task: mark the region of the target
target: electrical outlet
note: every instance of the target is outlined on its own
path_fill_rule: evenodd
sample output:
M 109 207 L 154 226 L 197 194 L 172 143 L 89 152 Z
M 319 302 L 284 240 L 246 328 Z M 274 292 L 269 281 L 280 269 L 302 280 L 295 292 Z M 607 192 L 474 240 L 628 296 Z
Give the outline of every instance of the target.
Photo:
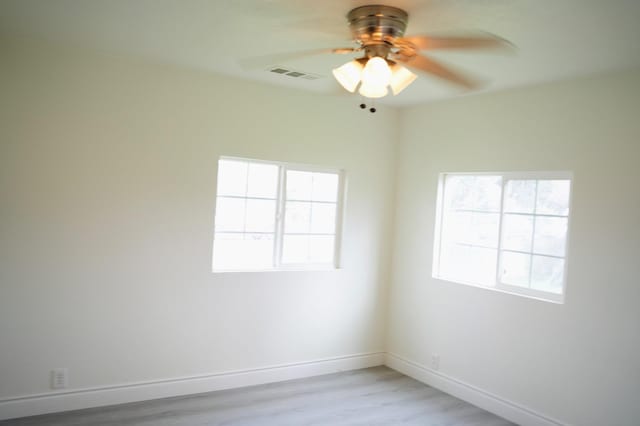
M 433 353 L 431 359 L 431 365 L 433 370 L 439 370 L 440 366 L 440 355 L 436 353 Z
M 51 389 L 63 389 L 68 387 L 68 368 L 56 368 L 51 371 Z

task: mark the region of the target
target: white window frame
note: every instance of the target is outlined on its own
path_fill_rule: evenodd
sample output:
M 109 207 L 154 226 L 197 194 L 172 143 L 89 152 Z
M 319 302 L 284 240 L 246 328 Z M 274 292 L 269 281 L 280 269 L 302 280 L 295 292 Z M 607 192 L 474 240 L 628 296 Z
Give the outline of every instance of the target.
M 212 267 L 212 272 L 216 273 L 239 272 L 297 271 L 303 270 L 335 270 L 340 269 L 344 208 L 345 186 L 345 172 L 339 169 L 313 165 L 227 156 L 220 156 L 216 165 L 216 177 L 218 172 L 219 161 L 224 160 L 273 165 L 278 167 L 278 185 L 276 195 L 276 208 L 274 232 L 274 244 L 272 268 L 221 269 Z M 331 262 L 315 263 L 283 263 L 282 258 L 285 223 L 286 183 L 286 177 L 287 171 L 296 171 L 337 174 L 338 178 L 335 227 L 334 240 L 334 255 Z M 214 239 L 212 257 L 212 266 L 215 253 L 215 222 L 213 228 Z M 216 191 L 216 202 L 218 196 Z
M 567 283 L 570 231 L 571 225 L 573 186 L 573 173 L 566 171 L 540 172 L 526 171 L 528 172 L 448 172 L 439 174 L 437 192 L 432 271 L 432 277 L 439 280 L 508 293 L 540 300 L 562 304 L 565 300 Z M 565 245 L 562 290 L 560 294 L 506 284 L 500 281 L 501 276 L 500 272 L 502 260 L 501 252 L 502 246 L 505 189 L 509 180 L 569 180 L 570 189 L 569 194 L 567 221 L 567 230 L 565 238 Z M 498 240 L 495 276 L 495 283 L 491 285 L 484 285 L 476 283 L 456 280 L 440 275 L 440 260 L 443 226 L 442 227 L 444 204 L 445 180 L 448 175 L 465 176 L 501 176 L 500 208 L 499 212 Z M 535 210 L 531 215 L 535 217 Z

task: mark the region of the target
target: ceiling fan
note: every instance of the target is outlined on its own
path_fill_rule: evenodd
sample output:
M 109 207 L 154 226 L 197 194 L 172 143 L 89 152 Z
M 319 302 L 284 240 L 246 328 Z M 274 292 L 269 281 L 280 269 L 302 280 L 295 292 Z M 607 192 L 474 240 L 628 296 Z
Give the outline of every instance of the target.
M 408 19 L 408 12 L 398 8 L 384 5 L 367 5 L 352 9 L 346 16 L 354 40 L 359 47 L 330 49 L 331 53 L 339 54 L 364 53 L 362 57 L 353 60 L 333 70 L 334 78 L 347 90 L 353 93 L 359 88 L 359 93 L 366 98 L 380 98 L 386 96 L 390 90 L 396 96 L 418 77 L 407 68 L 433 75 L 467 89 L 477 88 L 477 84 L 474 80 L 420 53 L 424 51 L 447 49 L 481 49 L 513 46 L 507 40 L 491 34 L 458 37 L 416 36 L 404 37 Z M 361 108 L 366 108 L 366 104 L 361 104 Z M 373 107 L 370 112 L 376 112 Z

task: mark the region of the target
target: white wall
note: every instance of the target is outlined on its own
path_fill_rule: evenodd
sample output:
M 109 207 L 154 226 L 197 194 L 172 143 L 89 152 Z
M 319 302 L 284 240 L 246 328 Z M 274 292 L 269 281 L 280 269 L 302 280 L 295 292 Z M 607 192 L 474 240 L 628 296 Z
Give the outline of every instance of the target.
M 396 112 L 382 108 L 376 115 L 361 111 L 353 97 L 331 97 L 266 86 L 152 63 L 29 42 L 4 39 L 0 45 L 0 132 L 0 399 L 49 392 L 49 370 L 55 367 L 69 367 L 71 389 L 215 373 L 382 351 L 386 308 Z M 341 270 L 320 272 L 210 273 L 217 159 L 221 155 L 288 161 L 341 168 L 347 172 L 348 186 Z
M 547 416 L 574 425 L 637 425 L 640 420 L 640 244 L 640 117 L 640 72 L 623 73 L 465 98 L 403 110 L 400 123 L 404 130 L 397 168 L 397 204 L 388 351 L 429 369 L 433 352 L 441 355 L 440 372 L 450 379 L 458 380 Z M 431 270 L 437 178 L 439 172 L 508 171 L 567 170 L 574 172 L 566 304 L 560 305 L 432 279 Z

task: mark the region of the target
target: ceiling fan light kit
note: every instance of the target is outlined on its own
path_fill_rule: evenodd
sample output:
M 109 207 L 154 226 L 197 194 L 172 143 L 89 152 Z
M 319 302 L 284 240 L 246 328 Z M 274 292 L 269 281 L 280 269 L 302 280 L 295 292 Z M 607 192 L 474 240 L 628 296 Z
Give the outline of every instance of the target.
M 400 65 L 395 62 L 378 56 L 370 58 L 360 58 L 349 62 L 333 70 L 333 74 L 337 81 L 349 92 L 354 93 L 360 83 L 360 88 L 359 93 L 364 96 L 369 98 L 382 97 L 386 95 L 388 91 L 384 91 L 385 94 L 380 96 L 369 96 L 367 88 L 375 87 L 379 93 L 388 86 L 392 89 L 393 94 L 396 95 L 410 85 L 418 77 L 406 68 Z
M 412 82 L 417 77 L 412 72 L 393 61 L 388 59 L 392 46 L 387 40 L 391 37 L 401 37 L 404 33 L 408 19 L 408 14 L 400 9 L 392 7 L 379 5 L 371 5 L 356 8 L 350 11 L 347 17 L 353 37 L 361 46 L 360 50 L 365 50 L 365 56 L 347 63 L 333 70 L 334 78 L 347 90 L 353 93 L 359 87 L 359 93 L 363 96 L 369 98 L 380 98 L 386 96 L 390 86 L 394 95 L 398 94 Z
M 391 67 L 392 74 L 390 82 L 390 86 L 394 95 L 396 95 L 410 85 L 417 77 L 417 75 L 413 73 L 406 68 L 398 64 L 393 64 Z
M 468 48 L 472 49 L 504 47 L 511 44 L 499 37 L 487 33 L 481 36 L 441 37 L 418 36 L 405 38 L 404 34 L 408 21 L 408 13 L 399 8 L 382 5 L 368 5 L 355 8 L 347 14 L 347 19 L 354 41 L 361 47 L 333 49 L 333 53 L 343 54 L 364 51 L 364 56 L 353 60 L 333 70 L 333 75 L 341 86 L 351 93 L 357 91 L 363 96 L 369 98 L 380 98 L 386 96 L 390 88 L 393 95 L 399 94 L 418 77 L 401 63 L 413 69 L 430 74 L 469 89 L 476 87 L 473 80 L 419 53 L 421 50 L 452 49 Z
M 352 93 L 355 91 L 360 82 L 363 69 L 367 59 L 361 58 L 346 63 L 343 65 L 333 70 L 332 72 L 337 81 L 348 91 Z

